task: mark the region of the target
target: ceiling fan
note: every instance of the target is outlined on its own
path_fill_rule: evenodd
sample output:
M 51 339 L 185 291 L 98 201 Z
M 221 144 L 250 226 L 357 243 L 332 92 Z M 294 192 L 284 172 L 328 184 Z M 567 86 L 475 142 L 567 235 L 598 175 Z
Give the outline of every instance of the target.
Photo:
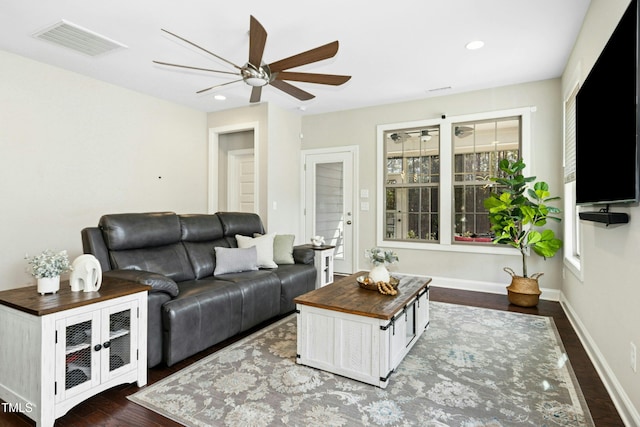
M 260 102 L 262 87 L 270 85 L 300 100 L 310 100 L 316 96 L 288 83 L 284 80 L 329 85 L 341 85 L 347 82 L 352 76 L 287 71 L 287 70 L 333 57 L 337 53 L 339 45 L 337 41 L 303 52 L 269 64 L 264 63 L 262 59 L 266 42 L 267 34 L 263 26 L 254 17 L 250 15 L 249 48 L 249 55 L 248 62 L 242 66 L 237 65 L 182 37 L 164 29 L 162 31 L 185 42 L 236 68 L 235 72 L 210 69 L 157 61 L 152 62 L 161 65 L 240 76 L 240 79 L 216 85 L 197 91 L 199 93 L 223 86 L 242 81 L 252 87 L 250 103 Z
M 464 138 L 473 134 L 474 130 L 474 128 L 473 127 L 465 126 L 455 126 L 454 130 L 454 134 L 455 136 L 460 138 Z

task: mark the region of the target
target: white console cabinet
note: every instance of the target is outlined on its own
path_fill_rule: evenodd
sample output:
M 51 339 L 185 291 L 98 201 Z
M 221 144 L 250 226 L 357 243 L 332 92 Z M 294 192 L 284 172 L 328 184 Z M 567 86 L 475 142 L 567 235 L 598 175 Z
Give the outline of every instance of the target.
M 55 420 L 68 412 L 73 406 L 98 393 L 119 384 L 137 382 L 138 386 L 146 385 L 147 378 L 147 294 L 149 287 L 125 281 L 105 278 L 98 292 L 71 292 L 66 283 L 56 295 L 39 295 L 34 287 L 23 288 L 0 292 L 0 398 L 13 410 L 21 412 L 35 421 L 37 426 L 53 426 Z

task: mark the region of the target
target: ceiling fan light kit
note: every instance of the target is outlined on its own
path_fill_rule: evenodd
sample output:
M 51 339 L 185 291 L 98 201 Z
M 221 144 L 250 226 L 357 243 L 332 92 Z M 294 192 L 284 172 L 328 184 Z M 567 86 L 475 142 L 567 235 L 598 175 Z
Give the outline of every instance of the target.
M 314 95 L 286 82 L 285 80 L 328 85 L 341 85 L 350 80 L 351 76 L 287 71 L 290 69 L 331 58 L 336 55 L 339 45 L 338 41 L 333 42 L 269 64 L 264 63 L 262 59 L 267 38 L 267 34 L 264 28 L 254 17 L 250 15 L 249 46 L 249 61 L 241 67 L 190 41 L 164 29 L 161 30 L 234 67 L 238 71 L 232 72 L 177 64 L 161 61 L 152 61 L 157 64 L 172 67 L 198 70 L 208 72 L 237 75 L 241 79 L 219 84 L 197 91 L 200 93 L 241 81 L 252 87 L 250 103 L 260 102 L 262 87 L 270 85 L 302 101 L 313 99 Z
M 251 63 L 247 63 L 241 70 L 241 74 L 245 83 L 253 87 L 259 87 L 264 86 L 270 83 L 272 79 L 272 76 L 270 71 L 268 65 L 264 64 L 258 69 L 254 67 Z

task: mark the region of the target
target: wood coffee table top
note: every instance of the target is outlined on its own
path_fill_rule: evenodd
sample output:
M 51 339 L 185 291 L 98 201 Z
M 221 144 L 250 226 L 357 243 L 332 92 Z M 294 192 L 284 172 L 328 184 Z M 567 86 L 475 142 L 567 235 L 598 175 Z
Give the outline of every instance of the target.
M 423 290 L 428 287 L 432 279 L 428 277 L 422 277 L 406 275 L 393 275 L 401 280 L 398 286 L 398 294 L 394 296 L 384 295 L 378 292 L 361 288 L 356 279 L 359 276 L 369 274 L 365 270 L 338 280 L 331 284 L 304 294 L 294 299 L 294 303 L 363 316 L 389 320 Z

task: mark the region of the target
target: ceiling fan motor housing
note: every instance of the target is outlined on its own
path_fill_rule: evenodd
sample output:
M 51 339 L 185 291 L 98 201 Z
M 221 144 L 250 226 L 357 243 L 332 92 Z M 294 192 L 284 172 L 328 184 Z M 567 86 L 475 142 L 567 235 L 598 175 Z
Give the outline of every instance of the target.
M 263 63 L 258 69 L 251 63 L 247 62 L 241 69 L 241 72 L 244 82 L 249 85 L 255 87 L 259 87 L 264 86 L 268 84 L 272 81 L 273 77 L 271 73 L 268 65 Z

